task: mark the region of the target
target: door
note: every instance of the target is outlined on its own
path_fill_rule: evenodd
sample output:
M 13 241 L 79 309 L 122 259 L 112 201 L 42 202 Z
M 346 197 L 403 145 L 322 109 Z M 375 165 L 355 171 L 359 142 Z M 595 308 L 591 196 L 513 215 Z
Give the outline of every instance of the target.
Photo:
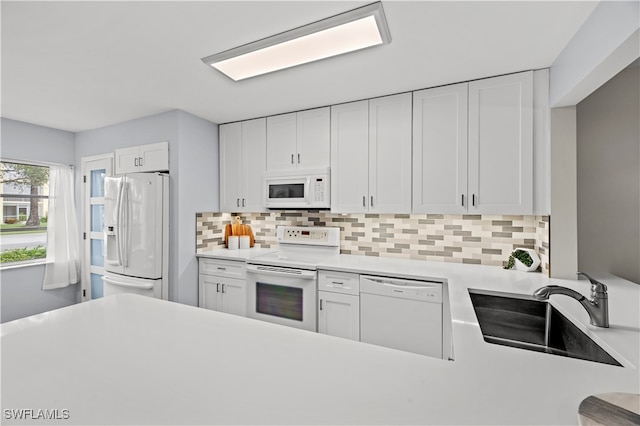
M 138 172 L 164 171 L 169 171 L 169 149 L 168 142 L 160 142 L 158 143 L 143 145 L 139 147 L 140 155 L 138 162 Z
M 297 115 L 297 152 L 295 161 L 298 169 L 322 169 L 330 167 L 330 107 L 326 107 L 298 112 Z
M 388 297 L 375 294 L 361 293 L 361 341 L 377 345 L 425 355 L 437 358 L 442 358 L 442 304 L 418 300 L 403 299 L 394 297 Z
M 199 274 L 199 306 L 209 310 L 222 311 L 222 296 L 220 290 L 220 282 L 221 278 L 217 276 Z
M 368 175 L 369 117 L 369 104 L 367 100 L 331 106 L 331 212 L 336 213 L 360 213 L 368 211 L 369 179 Z
M 376 213 L 411 213 L 411 173 L 412 143 L 411 139 L 412 103 L 411 93 L 402 94 L 373 99 L 369 100 L 369 212 Z
M 267 127 L 267 163 L 266 165 L 267 171 L 278 171 L 296 169 L 296 159 L 297 122 L 296 113 L 290 113 L 266 118 Z
M 226 212 L 236 212 L 240 209 L 241 177 L 242 179 L 240 167 L 241 163 L 242 141 L 242 122 L 221 125 L 219 129 L 220 143 L 220 203 L 221 211 Z
M 360 309 L 359 296 L 328 292 L 324 291 L 318 291 L 318 332 L 320 333 L 353 340 L 360 341 Z
M 82 158 L 83 188 L 83 210 L 82 220 L 84 224 L 83 239 L 84 247 L 82 253 L 82 300 L 85 301 L 102 297 L 104 293 L 102 277 L 105 272 L 104 256 L 105 192 L 105 178 L 113 172 L 113 155 L 108 155 Z
M 247 269 L 247 278 L 246 282 L 247 288 L 247 317 L 288 326 L 317 332 L 316 300 L 317 292 L 317 276 L 316 271 L 302 270 L 248 264 Z
M 488 214 L 531 214 L 533 205 L 533 71 L 469 82 L 469 191 L 471 198 L 469 212 Z
M 223 312 L 241 316 L 246 316 L 246 303 L 247 299 L 246 294 L 246 280 L 227 278 L 221 278 L 220 281 L 221 285 L 222 305 L 222 310 Z
M 163 243 L 163 217 L 164 176 L 153 173 L 136 173 L 126 175 L 124 185 L 121 204 L 123 209 L 121 215 L 124 222 L 123 228 L 124 232 L 122 244 L 123 250 L 122 254 L 124 266 L 124 274 L 141 278 L 157 279 L 162 277 Z
M 237 177 L 241 181 L 240 206 L 240 211 L 257 212 L 265 211 L 264 198 L 264 175 L 266 168 L 266 118 L 261 118 L 242 122 L 242 137 L 241 156 L 237 159 L 236 168 L 241 171 L 241 176 Z
M 140 150 L 138 146 L 133 147 L 118 149 L 115 152 L 115 174 L 121 174 L 130 173 L 138 171 L 138 163 L 140 154 Z
M 467 127 L 468 83 L 459 84 L 414 92 L 413 99 L 413 186 L 412 209 L 413 213 L 466 214 L 467 196 Z

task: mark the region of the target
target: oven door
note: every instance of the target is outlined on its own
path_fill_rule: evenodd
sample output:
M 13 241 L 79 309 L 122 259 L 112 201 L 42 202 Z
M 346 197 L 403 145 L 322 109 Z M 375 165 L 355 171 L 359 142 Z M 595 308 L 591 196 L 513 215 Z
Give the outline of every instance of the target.
M 317 279 L 317 271 L 249 264 L 247 268 L 247 317 L 274 323 L 317 332 L 316 309 Z
M 299 177 L 277 178 L 271 177 L 265 179 L 265 204 L 267 208 L 302 208 L 309 207 L 309 182 L 311 180 L 307 177 Z

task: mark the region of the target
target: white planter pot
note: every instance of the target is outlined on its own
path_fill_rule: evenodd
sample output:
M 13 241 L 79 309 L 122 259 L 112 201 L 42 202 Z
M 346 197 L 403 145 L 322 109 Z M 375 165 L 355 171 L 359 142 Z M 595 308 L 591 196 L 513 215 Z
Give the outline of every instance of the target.
M 514 251 L 519 250 L 527 252 L 530 256 L 534 262 L 530 265 L 532 266 L 527 266 L 514 257 L 514 261 L 515 269 L 521 271 L 528 271 L 526 272 L 536 271 L 539 266 L 541 262 L 538 255 L 534 249 L 524 248 L 515 248 Z

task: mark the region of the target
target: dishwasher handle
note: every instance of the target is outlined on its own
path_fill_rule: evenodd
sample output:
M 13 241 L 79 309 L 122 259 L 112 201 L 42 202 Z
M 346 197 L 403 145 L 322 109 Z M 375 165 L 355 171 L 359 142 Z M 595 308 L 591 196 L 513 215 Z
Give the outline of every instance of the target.
M 373 294 L 383 296 L 396 297 L 408 299 L 421 300 L 437 303 L 442 303 L 442 283 L 430 281 L 422 281 L 394 279 L 379 277 L 361 276 L 360 281 L 360 292 L 364 294 Z

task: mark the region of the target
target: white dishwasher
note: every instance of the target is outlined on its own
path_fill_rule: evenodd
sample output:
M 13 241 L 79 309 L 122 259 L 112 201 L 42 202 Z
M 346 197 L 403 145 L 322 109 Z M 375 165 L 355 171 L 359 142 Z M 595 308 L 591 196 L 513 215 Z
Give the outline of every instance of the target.
M 425 355 L 438 358 L 443 358 L 443 326 L 442 283 L 438 282 L 410 280 L 369 276 L 360 276 L 360 325 L 361 341 L 377 345 Z

